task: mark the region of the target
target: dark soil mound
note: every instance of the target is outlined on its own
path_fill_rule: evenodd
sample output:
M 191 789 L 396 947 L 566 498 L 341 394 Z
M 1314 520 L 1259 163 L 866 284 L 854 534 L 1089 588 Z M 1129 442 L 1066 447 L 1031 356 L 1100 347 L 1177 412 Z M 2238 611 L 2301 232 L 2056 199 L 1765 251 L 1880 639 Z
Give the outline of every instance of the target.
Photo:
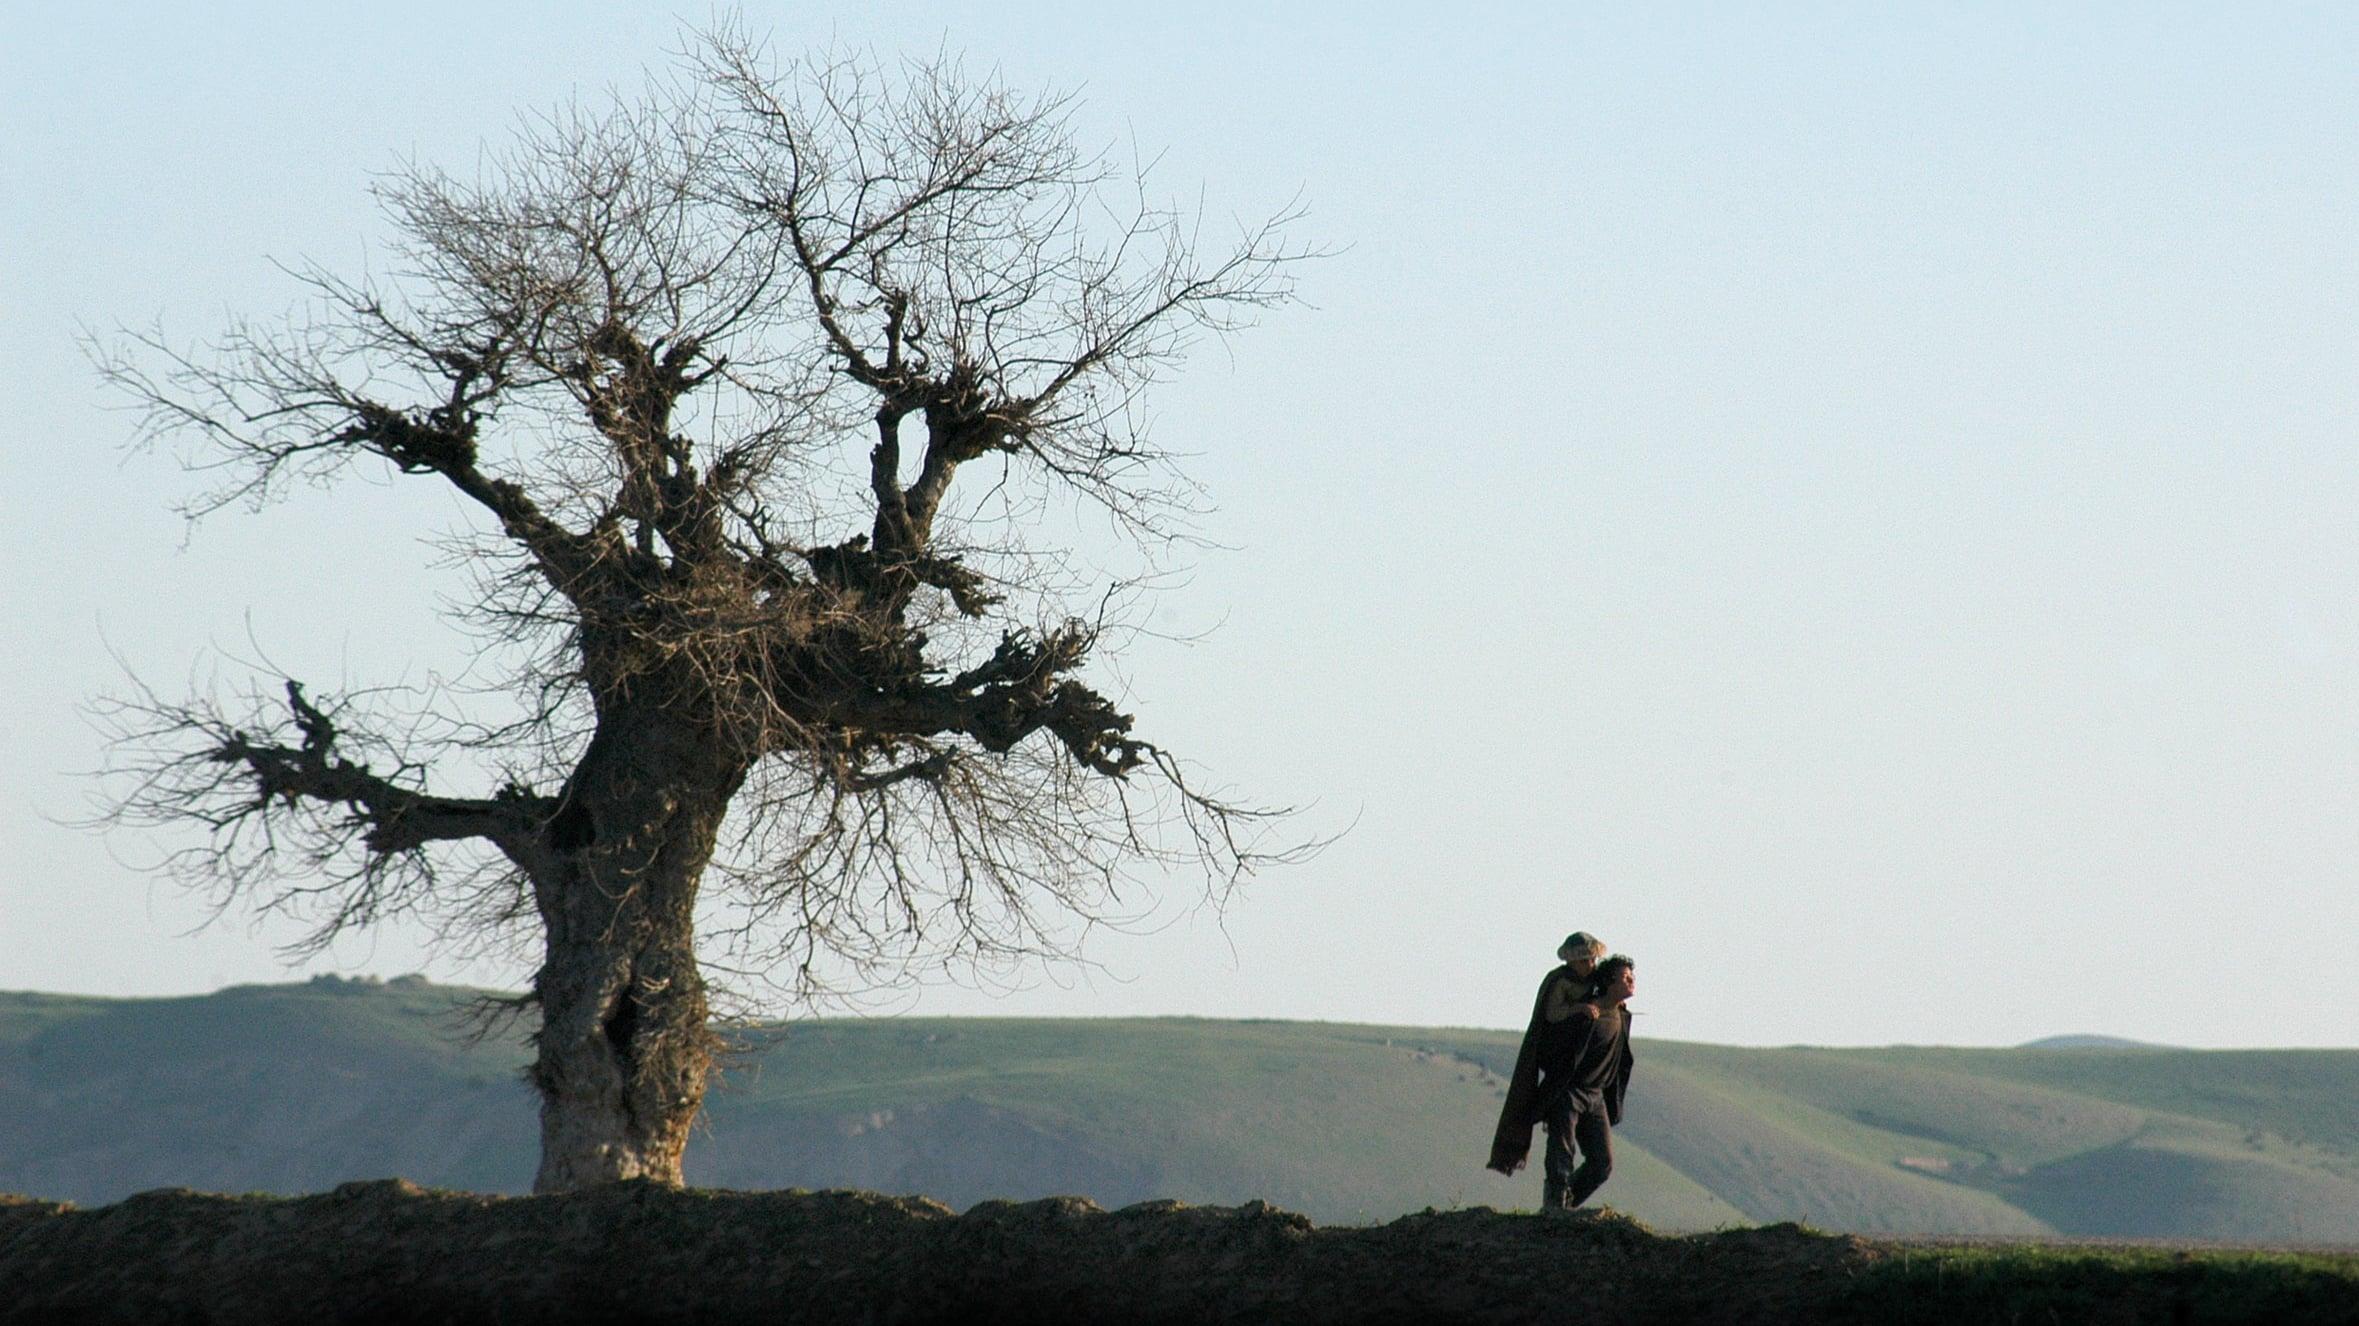
M 636 1182 L 562 1197 L 501 1198 L 426 1190 L 387 1180 L 297 1199 L 155 1191 L 97 1210 L 0 1197 L 0 1322 L 104 1321 L 197 1323 L 719 1321 L 845 1323 L 1122 1321 L 1155 1322 L 1786 1322 L 1884 1318 L 1899 1301 L 1916 1320 L 1992 1320 L 1970 1303 L 1958 1314 L 1884 1273 L 1900 1254 L 1886 1247 L 1786 1226 L 1669 1239 L 1610 1212 L 1564 1221 L 1476 1209 L 1409 1216 L 1377 1228 L 1327 1228 L 1259 1203 L 1224 1209 L 1155 1201 L 1109 1213 L 1080 1198 L 984 1203 L 959 1216 L 932 1200 L 856 1193 L 678 1191 Z M 2183 1302 L 2130 1282 L 2098 1316 L 2123 1321 L 2185 1319 Z

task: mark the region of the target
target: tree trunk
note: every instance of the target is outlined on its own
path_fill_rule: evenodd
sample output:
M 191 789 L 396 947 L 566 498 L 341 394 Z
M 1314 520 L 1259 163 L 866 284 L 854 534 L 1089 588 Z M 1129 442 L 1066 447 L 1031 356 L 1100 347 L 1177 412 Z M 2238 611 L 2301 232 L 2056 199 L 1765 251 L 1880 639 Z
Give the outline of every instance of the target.
M 547 946 L 534 988 L 542 1016 L 531 1079 L 542 1097 L 542 1148 L 535 1192 L 563 1192 L 621 1179 L 646 1178 L 677 1186 L 688 1130 L 701 1104 L 714 1050 L 707 1001 L 693 946 L 695 895 L 731 795 L 743 773 L 719 766 L 712 745 L 690 726 L 650 713 L 603 721 L 546 833 L 550 863 L 533 878 Z

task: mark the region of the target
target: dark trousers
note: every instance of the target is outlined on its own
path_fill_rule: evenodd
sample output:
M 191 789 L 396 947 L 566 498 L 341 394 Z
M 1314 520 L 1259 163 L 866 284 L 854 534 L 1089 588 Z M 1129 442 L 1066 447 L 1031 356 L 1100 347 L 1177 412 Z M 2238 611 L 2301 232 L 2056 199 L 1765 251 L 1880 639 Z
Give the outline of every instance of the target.
M 1602 1106 L 1583 1109 L 1569 1092 L 1555 1100 L 1542 1117 L 1546 1136 L 1543 1159 L 1544 1207 L 1577 1208 L 1607 1180 L 1613 1167 L 1609 1120 Z M 1575 1144 L 1582 1158 L 1575 1168 Z

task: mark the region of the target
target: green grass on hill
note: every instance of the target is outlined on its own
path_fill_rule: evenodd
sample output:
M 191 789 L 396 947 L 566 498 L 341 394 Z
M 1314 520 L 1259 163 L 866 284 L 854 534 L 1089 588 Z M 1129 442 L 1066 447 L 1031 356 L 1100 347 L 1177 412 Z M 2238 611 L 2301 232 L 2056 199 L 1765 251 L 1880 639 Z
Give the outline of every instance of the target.
M 1859 1059 L 1873 1059 L 1907 1071 L 1937 1068 L 1979 1078 L 2023 1082 L 2098 1100 L 2217 1122 L 2348 1155 L 2359 1155 L 2359 1054 L 2346 1050 L 2197 1051 L 2150 1049 L 2046 1050 L 1899 1048 L 1828 1053 Z
M 114 1001 L 88 997 L 52 995 L 22 992 L 0 992 L 0 1048 L 20 1045 L 58 1026 L 100 1013 Z
M 804 1149 L 827 1153 L 846 1181 L 875 1187 L 913 1181 L 929 1161 L 941 1176 L 931 1188 L 958 1204 L 988 1195 L 1040 1197 L 1064 1176 L 1087 1180 L 1100 1200 L 1120 1203 L 1162 1195 L 1195 1202 L 1233 1202 L 1250 1193 L 1327 1220 L 1378 1220 L 1427 1205 L 1530 1205 L 1538 1181 L 1506 1181 L 1480 1168 L 1499 1101 L 1495 1085 L 1469 1064 L 1413 1046 L 1315 1024 L 1206 1022 L 1187 1018 L 1068 1021 L 928 1020 L 797 1025 L 778 1036 L 710 1102 L 714 1136 L 813 1136 Z M 960 1169 L 951 1157 L 895 1156 L 882 1141 L 872 1147 L 830 1146 L 848 1131 L 947 1113 L 1011 1151 L 1028 1145 L 1057 1154 L 1033 1187 L 983 1165 Z M 1743 1214 L 1633 1145 L 1619 1156 L 1627 1186 L 1653 1218 L 1674 1226 L 1709 1227 L 1741 1220 Z M 752 1187 L 771 1158 L 726 1143 L 690 1157 L 691 1181 Z
M 1530 1207 L 1537 1173 L 1503 1179 L 1480 1168 L 1518 1037 L 1506 1031 L 1175 1019 L 898 1019 L 806 1022 L 748 1032 L 712 1097 L 686 1159 L 690 1183 L 721 1188 L 857 1187 L 971 1202 L 1079 1192 L 1112 1206 L 1154 1196 L 1225 1205 L 1260 1198 L 1329 1223 L 1376 1221 L 1429 1206 Z M 1750 1049 L 1645 1040 L 1606 1200 L 1655 1226 L 1680 1230 L 1792 1219 L 1863 1232 L 2125 1234 L 2359 1242 L 2359 1052 L 2244 1053 L 2143 1050 Z M 393 1173 L 442 1187 L 517 1192 L 534 1172 L 537 1122 L 516 1030 L 471 1044 L 451 989 L 321 982 L 170 1000 L 102 1000 L 0 994 L 0 1189 L 99 1202 L 157 1186 L 300 1192 Z
M 1848 1135 L 1833 1125 L 1810 1130 L 1864 1158 L 1890 1163 L 1903 1154 L 1954 1159 L 1960 1163 L 2028 1167 L 2122 1141 L 2142 1131 L 2146 1112 L 2107 1100 L 2022 1083 L 1991 1074 L 1961 1073 L 1934 1066 L 1904 1067 L 1844 1052 L 1802 1048 L 1767 1050 L 1670 1043 L 1656 1056 L 1724 1086 L 1793 1103 L 1825 1116 L 1858 1124 L 1863 1131 Z
M 1902 1249 L 1863 1270 L 1831 1307 L 1828 1320 L 1908 1326 L 1912 1323 L 2121 1322 L 2160 1321 L 2200 1322 L 2215 1326 L 2332 1326 L 2359 1322 L 2359 1260 L 2344 1256 L 2222 1251 L 2193 1252 L 2134 1248 L 2101 1249 L 2020 1245 Z

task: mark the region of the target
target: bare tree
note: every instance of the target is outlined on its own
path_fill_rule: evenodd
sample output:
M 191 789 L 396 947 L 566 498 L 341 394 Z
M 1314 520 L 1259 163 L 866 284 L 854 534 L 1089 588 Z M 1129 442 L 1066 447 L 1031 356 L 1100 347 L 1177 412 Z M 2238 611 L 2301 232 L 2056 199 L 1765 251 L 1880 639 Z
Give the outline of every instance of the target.
M 457 607 L 511 701 L 485 720 L 481 698 L 440 694 L 406 715 L 391 692 L 322 696 L 284 679 L 241 701 L 124 701 L 119 820 L 209 829 L 175 864 L 219 897 L 308 913 L 313 942 L 404 912 L 457 928 L 538 927 L 536 1087 L 542 1099 L 542 1192 L 639 1175 L 674 1183 L 714 1050 L 696 918 L 701 887 L 734 905 L 723 939 L 778 986 L 808 997 L 842 974 L 884 977 L 913 961 L 988 961 L 1065 952 L 1075 922 L 1103 915 L 1145 864 L 1199 862 L 1216 893 L 1278 852 L 1256 847 L 1268 813 L 1210 796 L 1082 674 L 1106 628 L 1104 579 L 1074 568 L 1045 513 L 1063 493 L 1147 543 L 1184 531 L 1195 490 L 1139 428 L 1139 395 L 1203 333 L 1223 333 L 1291 295 L 1288 213 L 1208 247 L 1191 212 L 1148 204 L 1142 177 L 1078 148 L 1067 102 L 966 78 L 952 63 L 894 67 L 848 57 L 772 66 L 758 44 L 727 30 L 703 39 L 641 100 L 544 116 L 471 181 L 413 166 L 378 183 L 402 264 L 384 281 L 299 268 L 314 309 L 286 326 L 237 325 L 201 352 L 175 352 L 156 334 L 98 348 L 102 371 L 144 409 L 144 438 L 172 440 L 222 481 L 194 505 L 199 514 L 373 466 L 453 487 L 482 518 L 456 536 L 475 588 Z

